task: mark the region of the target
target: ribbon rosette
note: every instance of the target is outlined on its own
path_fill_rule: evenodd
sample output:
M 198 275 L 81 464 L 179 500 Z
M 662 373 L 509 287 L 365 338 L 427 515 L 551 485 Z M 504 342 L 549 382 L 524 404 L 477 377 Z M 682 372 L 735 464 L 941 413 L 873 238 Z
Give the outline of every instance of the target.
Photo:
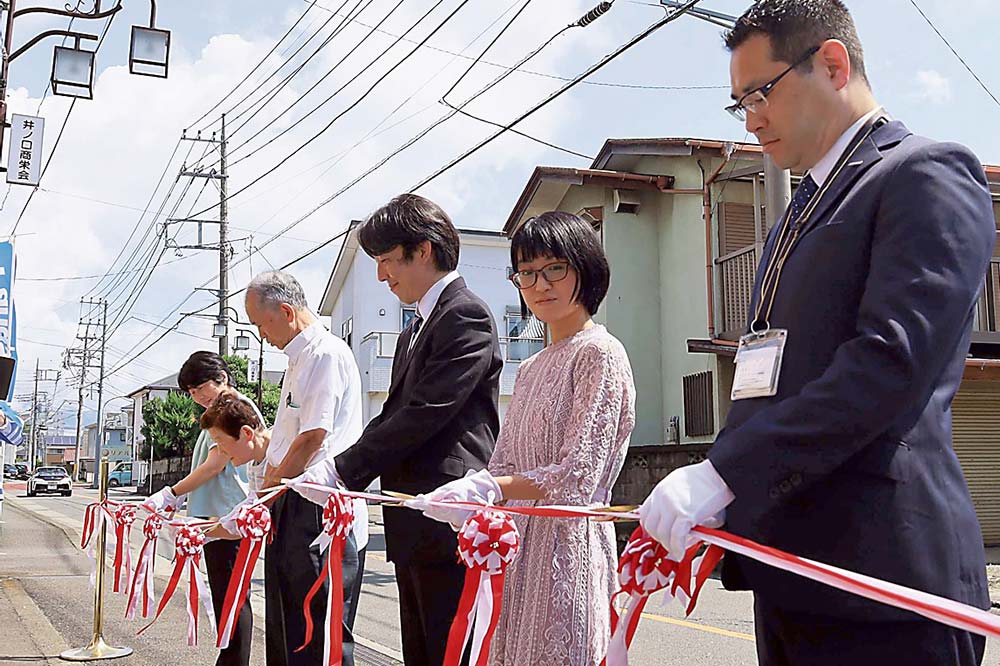
M 204 534 L 199 528 L 192 525 L 182 524 L 178 528 L 175 540 L 175 566 L 167 587 L 159 603 L 156 614 L 151 622 L 136 633 L 141 634 L 157 620 L 176 589 L 183 573 L 187 569 L 189 580 L 189 587 L 186 606 L 188 617 L 188 646 L 197 646 L 198 612 L 198 604 L 200 599 L 206 611 L 213 633 L 215 632 L 215 620 L 211 597 L 208 592 L 206 583 L 199 569 L 205 538 Z
M 150 606 L 155 600 L 153 581 L 157 537 L 164 524 L 163 518 L 155 513 L 148 516 L 143 523 L 143 530 L 144 540 L 130 585 L 126 613 L 126 619 L 133 619 L 140 594 L 142 598 L 142 618 L 149 617 Z
M 325 565 L 319 577 L 306 596 L 303 606 L 306 628 L 304 642 L 295 652 L 303 650 L 312 640 L 313 622 L 310 607 L 312 600 L 321 588 L 325 580 L 329 577 L 328 594 L 326 609 L 326 632 L 324 646 L 323 666 L 340 666 L 342 661 L 343 584 L 342 573 L 342 562 L 345 545 L 354 523 L 353 502 L 351 498 L 338 492 L 332 492 L 328 498 L 323 510 L 323 530 L 312 545 L 318 545 L 321 553 L 328 550 Z
M 236 519 L 236 528 L 242 539 L 233 570 L 228 586 L 218 628 L 217 647 L 224 649 L 228 646 L 235 628 L 237 619 L 246 601 L 250 587 L 253 571 L 265 541 L 270 539 L 272 523 L 269 509 L 263 503 L 241 507 Z
M 518 554 L 520 547 L 520 535 L 511 516 L 500 511 L 485 509 L 476 512 L 466 520 L 458 536 L 458 556 L 468 569 L 455 619 L 451 627 L 443 666 L 458 666 L 471 635 L 472 645 L 470 665 L 484 666 L 488 659 L 490 643 L 500 616 L 505 571 Z
M 135 505 L 121 504 L 114 510 L 114 520 L 116 540 L 116 548 L 114 562 L 114 576 L 113 591 L 117 593 L 124 593 L 129 586 L 129 578 L 132 567 L 129 541 L 132 527 L 137 518 Z
M 618 569 L 619 591 L 612 597 L 611 610 L 611 624 L 612 634 L 607 656 L 603 663 L 607 666 L 626 666 L 628 662 L 627 650 L 632 640 L 644 607 L 650 596 L 661 589 L 670 588 L 669 594 L 687 605 L 686 614 L 691 615 L 703 584 L 724 554 L 724 549 L 711 544 L 699 557 L 702 542 L 698 543 L 689 548 L 681 562 L 670 560 L 666 549 L 649 535 L 642 527 L 638 527 L 632 534 L 621 556 Z M 626 595 L 628 599 L 621 618 L 615 606 L 615 601 L 620 595 Z M 692 580 L 692 571 L 696 572 Z

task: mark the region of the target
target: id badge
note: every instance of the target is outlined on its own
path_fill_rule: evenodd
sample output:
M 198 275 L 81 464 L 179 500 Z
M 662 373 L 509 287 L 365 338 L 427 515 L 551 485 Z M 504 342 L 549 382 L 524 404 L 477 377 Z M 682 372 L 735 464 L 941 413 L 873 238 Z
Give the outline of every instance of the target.
M 760 333 L 751 333 L 741 337 L 735 361 L 736 367 L 731 395 L 733 401 L 753 398 L 776 396 L 783 353 L 787 337 L 787 329 L 774 329 Z

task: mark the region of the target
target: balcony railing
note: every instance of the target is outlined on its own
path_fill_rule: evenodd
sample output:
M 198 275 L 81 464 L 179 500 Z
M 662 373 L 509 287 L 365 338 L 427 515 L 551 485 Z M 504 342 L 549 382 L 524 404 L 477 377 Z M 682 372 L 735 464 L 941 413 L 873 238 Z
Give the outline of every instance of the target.
M 757 264 L 757 251 L 755 245 L 751 245 L 717 259 L 721 301 L 721 320 L 719 330 L 724 334 L 742 332 L 747 324 L 752 291 Z
M 983 334 L 1000 333 L 1000 258 L 995 258 L 991 260 L 984 284 L 977 306 L 973 329 L 977 333 Z
M 525 360 L 534 354 L 540 351 L 544 346 L 544 340 L 540 338 L 514 337 L 501 337 L 499 340 L 501 348 L 502 357 L 505 362 L 512 362 L 516 363 Z
M 387 358 L 392 359 L 395 353 L 396 343 L 400 334 L 399 332 L 377 331 L 371 331 L 362 340 L 362 349 L 368 344 L 372 345 L 370 353 L 373 353 L 376 358 Z

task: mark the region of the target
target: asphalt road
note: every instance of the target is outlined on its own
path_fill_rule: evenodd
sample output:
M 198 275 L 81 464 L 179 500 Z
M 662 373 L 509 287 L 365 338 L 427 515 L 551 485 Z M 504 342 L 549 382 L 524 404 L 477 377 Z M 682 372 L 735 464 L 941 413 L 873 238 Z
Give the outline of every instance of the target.
M 72 498 L 53 496 L 28 498 L 14 484 L 6 483 L 8 503 L 0 527 L 0 577 L 16 578 L 70 645 L 89 638 L 92 594 L 87 586 L 90 562 L 64 532 L 78 534 L 86 505 L 97 497 L 93 491 L 76 489 Z M 677 666 L 695 664 L 710 666 L 750 666 L 755 664 L 751 594 L 723 591 L 717 580 L 709 580 L 694 613 L 686 619 L 678 603 L 664 604 L 658 595 L 649 601 L 630 653 L 632 666 Z M 358 666 L 400 664 L 398 603 L 392 565 L 385 561 L 380 513 L 372 511 L 372 539 L 369 545 L 362 596 L 355 629 L 363 655 Z M 212 641 L 203 627 L 201 646 L 190 651 L 185 645 L 183 609 L 179 603 L 170 603 L 167 616 L 140 638 L 133 635 L 139 623 L 123 620 L 122 598 L 108 594 L 107 634 L 145 653 L 145 659 L 128 658 L 121 663 L 150 664 L 156 663 L 195 664 L 211 663 Z M 251 595 L 257 627 L 263 628 L 264 603 L 261 567 L 258 563 Z M 984 666 L 1000 666 L 1000 641 L 991 641 Z M 254 664 L 263 662 L 263 638 L 256 629 Z M 161 588 L 170 566 L 165 560 L 157 564 Z M 112 490 L 116 499 L 140 499 L 125 490 Z M 133 553 L 138 549 L 141 530 L 133 530 Z

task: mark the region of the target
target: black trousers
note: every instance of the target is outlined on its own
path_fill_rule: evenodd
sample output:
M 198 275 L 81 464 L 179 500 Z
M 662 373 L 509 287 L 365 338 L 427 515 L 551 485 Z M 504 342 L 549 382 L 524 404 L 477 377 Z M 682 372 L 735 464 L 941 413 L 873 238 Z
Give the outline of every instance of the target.
M 221 622 L 221 617 L 227 589 L 237 558 L 240 542 L 233 540 L 218 540 L 204 544 L 204 559 L 217 625 Z M 248 598 L 242 608 L 237 619 L 229 646 L 219 652 L 215 666 L 247 666 L 249 662 L 252 638 L 253 616 Z
M 323 663 L 325 620 L 329 580 L 324 583 L 309 606 L 314 628 L 312 640 L 302 651 L 295 651 L 304 643 L 305 629 L 303 606 L 306 595 L 321 573 L 325 558 L 320 555 L 319 548 L 310 546 L 322 530 L 322 508 L 294 493 L 284 493 L 270 507 L 274 536 L 265 553 L 265 574 L 266 662 L 268 666 L 316 666 Z M 358 575 L 358 555 L 355 541 L 352 535 L 347 542 L 343 558 L 344 618 L 351 617 L 355 611 L 351 606 L 353 589 Z M 343 666 L 354 666 L 354 638 L 346 622 L 342 626 Z
M 395 564 L 395 572 L 399 596 L 403 660 L 406 666 L 441 666 L 444 660 L 449 632 L 456 613 L 464 582 L 466 567 L 459 562 L 426 564 L 421 563 Z M 468 650 L 462 664 L 468 664 Z
M 929 666 L 980 666 L 984 656 L 986 639 L 982 636 L 959 630 L 928 620 L 897 622 L 873 622 L 853 621 L 816 614 L 785 610 L 766 603 L 758 597 L 754 606 L 758 661 L 761 666 L 883 666 L 890 664 Z

